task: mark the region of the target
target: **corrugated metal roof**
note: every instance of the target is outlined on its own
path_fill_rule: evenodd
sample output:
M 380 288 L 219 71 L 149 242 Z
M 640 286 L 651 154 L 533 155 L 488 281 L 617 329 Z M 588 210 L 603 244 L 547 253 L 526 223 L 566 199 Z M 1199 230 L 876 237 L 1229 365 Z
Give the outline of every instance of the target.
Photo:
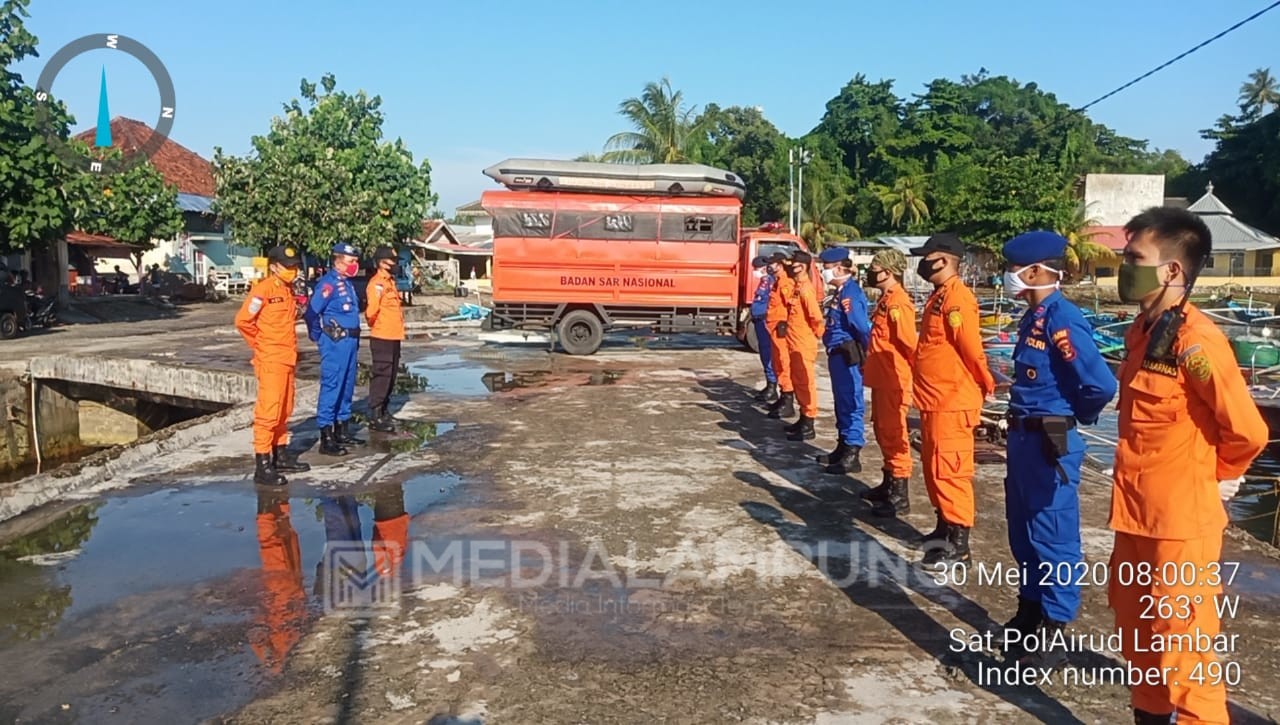
M 212 213 L 212 206 L 213 198 L 205 196 L 180 192 L 177 195 L 177 205 L 180 211 L 186 212 L 207 213 Z
M 1232 215 L 1233 213 L 1226 205 L 1213 194 L 1213 184 L 1209 183 L 1206 190 L 1206 194 L 1194 203 L 1188 207 L 1188 210 L 1199 215 L 1213 215 L 1217 214 L 1226 215 Z
M 1213 194 L 1213 184 L 1208 183 L 1205 195 L 1189 207 L 1189 211 L 1198 215 L 1204 221 L 1212 236 L 1212 247 L 1214 252 L 1227 252 L 1280 249 L 1280 240 L 1237 219 L 1226 205 Z

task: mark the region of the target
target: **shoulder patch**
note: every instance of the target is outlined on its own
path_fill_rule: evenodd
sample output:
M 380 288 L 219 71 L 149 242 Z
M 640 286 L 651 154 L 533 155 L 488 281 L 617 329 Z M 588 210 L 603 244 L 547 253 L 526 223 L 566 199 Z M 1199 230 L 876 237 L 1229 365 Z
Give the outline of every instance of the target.
M 1056 331 L 1052 334 L 1051 338 L 1055 343 L 1063 339 L 1069 339 L 1069 331 L 1066 329 L 1063 329 Z
M 1072 345 L 1069 335 L 1066 330 L 1061 330 L 1052 334 L 1053 341 L 1064 361 L 1071 362 L 1076 358 L 1077 354 Z
M 1197 343 L 1190 346 L 1178 356 L 1178 361 L 1180 365 L 1192 356 L 1201 351 L 1201 345 Z
M 901 317 L 901 309 L 897 306 L 893 306 L 888 309 L 888 313 L 889 317 L 892 321 L 898 321 Z
M 326 299 L 333 293 L 333 287 L 331 283 L 326 283 L 321 287 L 320 292 L 321 296 Z
M 1193 352 L 1185 353 L 1180 362 L 1189 375 L 1202 382 L 1206 381 L 1210 378 L 1212 371 L 1212 365 L 1207 355 L 1197 349 Z M 1195 348 L 1199 348 L 1198 344 Z
M 250 314 L 255 315 L 261 311 L 264 303 L 262 298 L 256 296 L 251 299 L 248 309 Z
M 851 299 L 846 297 L 840 299 L 842 310 L 847 313 L 851 311 Z
M 957 309 L 949 312 L 947 316 L 947 323 L 953 328 L 957 328 L 961 327 L 963 321 L 963 317 L 960 311 Z

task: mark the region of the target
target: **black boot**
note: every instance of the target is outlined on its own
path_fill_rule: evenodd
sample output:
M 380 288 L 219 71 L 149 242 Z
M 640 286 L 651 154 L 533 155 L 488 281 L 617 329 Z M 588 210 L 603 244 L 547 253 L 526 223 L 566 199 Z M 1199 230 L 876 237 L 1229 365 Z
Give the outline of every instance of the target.
M 793 441 L 811 440 L 816 437 L 814 426 L 814 419 L 806 416 L 801 416 L 798 422 L 799 424 L 795 431 L 788 434 L 787 439 Z
M 940 563 L 950 564 L 967 563 L 971 558 L 969 547 L 969 528 L 947 522 L 945 526 L 946 534 L 944 539 L 940 541 L 935 540 L 926 546 L 926 552 L 921 563 L 926 567 L 930 567 Z
M 274 446 L 273 451 L 272 458 L 275 469 L 281 472 L 306 472 L 310 470 L 310 465 L 297 459 L 297 453 L 289 451 L 286 446 Z
M 873 509 L 873 513 L 879 516 L 890 517 L 906 514 L 910 512 L 908 489 L 908 478 L 890 478 L 888 484 L 888 491 L 887 498 L 876 503 Z
M 863 491 L 859 494 L 862 499 L 871 503 L 877 503 L 887 500 L 889 489 L 889 483 L 891 479 L 891 472 L 885 469 L 883 472 L 882 482 L 878 485 Z
M 1173 713 L 1163 714 L 1158 714 L 1134 708 L 1134 721 L 1135 725 L 1170 725 L 1172 719 Z
M 272 454 L 255 454 L 255 466 L 254 481 L 256 484 L 273 486 L 282 486 L 287 484 L 287 480 L 277 472 L 272 460 Z
M 785 392 L 780 394 L 779 399 L 772 404 L 769 409 L 768 417 L 775 419 L 788 418 L 795 415 L 794 396 L 794 392 Z
M 842 439 L 839 439 L 837 445 L 831 452 L 820 454 L 816 457 L 817 462 L 821 465 L 825 466 L 840 458 L 844 453 L 847 446 Z
M 1043 616 L 1040 602 L 1032 600 L 1019 596 L 1017 610 L 1013 617 L 1003 625 L 1000 633 L 1003 650 L 1008 651 L 1016 645 L 1009 641 L 1007 634 L 1011 629 L 1021 633 L 1023 639 L 1037 631 L 1043 622 Z
M 832 461 L 825 470 L 827 473 L 839 475 L 847 473 L 858 473 L 862 471 L 862 466 L 860 460 L 861 446 L 848 446 L 842 456 Z
M 1068 666 L 1067 646 L 1066 641 L 1055 643 L 1055 639 L 1061 638 L 1065 623 L 1045 618 L 1039 629 L 1040 640 L 1038 650 L 1023 657 L 1018 661 L 1021 666 L 1048 669 L 1055 669 Z
M 796 432 L 801 428 L 803 421 L 803 415 L 801 417 L 785 426 L 784 427 L 783 432 L 789 435 Z
M 394 421 L 383 406 L 378 410 L 371 413 L 371 418 L 368 424 L 368 428 L 373 431 L 383 433 L 394 433 L 396 430 Z
M 946 532 L 946 523 L 939 510 L 935 509 L 936 523 L 935 528 L 930 532 L 919 537 L 915 543 L 922 548 L 929 547 L 932 543 L 945 540 Z
M 320 433 L 321 439 L 319 451 L 322 454 L 328 456 L 343 456 L 348 455 L 348 450 L 337 441 L 334 431 L 334 426 L 331 425 L 321 428 Z
M 756 401 L 771 403 L 777 400 L 778 396 L 778 392 L 777 383 L 767 383 L 765 387 L 758 391 L 755 397 Z
M 335 439 L 339 444 L 348 445 L 365 445 L 366 441 L 353 436 L 350 430 L 350 421 L 343 421 L 335 423 L 334 428 Z

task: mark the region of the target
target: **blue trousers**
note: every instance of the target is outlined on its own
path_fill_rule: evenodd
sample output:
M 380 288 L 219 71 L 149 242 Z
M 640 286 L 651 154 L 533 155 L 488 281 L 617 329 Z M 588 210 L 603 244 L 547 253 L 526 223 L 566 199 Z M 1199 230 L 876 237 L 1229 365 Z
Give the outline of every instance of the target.
M 357 374 L 358 338 L 349 337 L 336 341 L 322 334 L 319 339 L 320 367 L 321 379 L 316 416 L 318 426 L 322 428 L 333 424 L 348 421 L 351 416 L 351 407 Z
M 865 406 L 862 370 L 859 366 L 848 366 L 839 352 L 828 352 L 828 367 L 834 400 L 837 430 L 842 441 L 851 446 L 864 447 L 866 442 L 864 414 Z
M 777 383 L 777 377 L 772 360 L 773 340 L 767 328 L 764 318 L 753 321 L 755 331 L 758 344 L 759 353 L 767 383 L 773 384 Z
M 1007 447 L 1006 510 L 1011 550 L 1024 571 L 1019 596 L 1040 602 L 1045 616 L 1058 622 L 1069 622 L 1075 619 L 1080 602 L 1079 581 L 1087 581 L 1083 571 L 1078 490 L 1085 445 L 1078 431 L 1072 428 L 1068 435 L 1068 454 L 1058 461 L 1062 471 L 1048 461 L 1042 450 L 1042 433 L 1009 430 Z

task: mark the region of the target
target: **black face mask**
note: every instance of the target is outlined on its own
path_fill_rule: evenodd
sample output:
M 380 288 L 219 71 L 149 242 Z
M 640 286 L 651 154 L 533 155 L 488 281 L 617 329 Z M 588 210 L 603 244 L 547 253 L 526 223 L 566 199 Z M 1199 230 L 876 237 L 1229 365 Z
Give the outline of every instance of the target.
M 805 268 L 802 266 L 795 266 L 787 268 L 787 270 L 790 277 L 795 278 L 802 277 L 804 274 Z
M 864 273 L 865 286 L 874 287 L 878 285 L 883 278 L 883 275 L 888 273 L 883 270 L 879 272 L 874 271 L 870 268 L 867 268 Z
M 917 266 L 917 272 L 921 278 L 927 281 L 945 266 L 945 261 L 941 259 L 927 260 L 929 259 L 921 259 Z

